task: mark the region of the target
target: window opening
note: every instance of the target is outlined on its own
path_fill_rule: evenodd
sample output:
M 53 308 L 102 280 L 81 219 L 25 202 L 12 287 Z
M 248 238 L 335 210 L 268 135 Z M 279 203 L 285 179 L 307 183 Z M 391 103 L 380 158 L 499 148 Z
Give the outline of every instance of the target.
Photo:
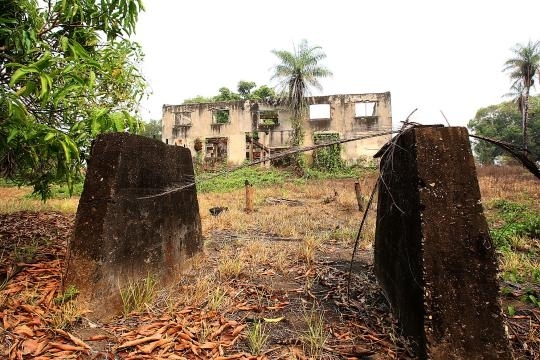
M 230 122 L 230 111 L 227 109 L 217 109 L 213 111 L 213 124 L 226 124 Z
M 178 126 L 191 126 L 191 112 L 176 112 L 175 114 L 174 112 L 174 117 L 175 125 Z
M 227 159 L 227 154 L 228 138 L 224 137 L 218 137 L 214 138 L 206 138 L 206 158 L 217 159 Z
M 355 117 L 365 117 L 376 116 L 376 102 L 359 102 L 355 103 Z
M 329 120 L 330 118 L 330 104 L 313 104 L 315 105 L 310 105 L 309 110 L 309 114 L 310 120 Z
M 259 112 L 259 125 L 262 126 L 267 126 L 269 127 L 279 125 L 279 114 L 277 110 L 262 110 L 260 111 Z

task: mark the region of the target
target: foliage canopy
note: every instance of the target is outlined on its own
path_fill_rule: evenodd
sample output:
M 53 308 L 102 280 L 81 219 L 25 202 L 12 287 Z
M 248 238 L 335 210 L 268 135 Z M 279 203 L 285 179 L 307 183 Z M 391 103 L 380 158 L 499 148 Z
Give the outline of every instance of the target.
M 162 134 L 162 121 L 163 120 L 160 119 L 156 120 L 149 120 L 151 121 L 145 123 L 144 125 L 144 129 L 140 132 L 140 135 L 161 140 Z
M 522 117 L 518 109 L 513 102 L 509 101 L 498 104 L 489 106 L 478 110 L 474 119 L 469 121 L 468 126 L 475 134 L 515 144 L 521 144 L 522 139 L 521 130 Z M 530 120 L 528 125 L 531 136 L 531 141 L 529 145 L 529 151 L 531 151 L 533 160 L 537 161 L 540 160 L 540 95 L 530 97 Z M 504 151 L 492 144 L 482 141 L 477 141 L 474 146 L 475 152 L 481 164 L 492 164 L 497 157 L 505 155 Z
M 269 101 L 276 98 L 276 94 L 274 90 L 266 85 L 262 85 L 256 89 L 256 82 L 240 80 L 237 86 L 238 93 L 236 93 L 226 87 L 221 87 L 218 91 L 218 95 L 210 97 L 199 95 L 193 98 L 185 99 L 183 104 L 198 103 L 208 103 L 224 101 L 252 100 L 257 101 Z
M 145 94 L 146 84 L 137 66 L 143 56 L 138 44 L 127 39 L 134 31 L 139 12 L 143 9 L 142 0 L 53 0 L 45 2 L 36 0 L 3 0 L 0 5 L 0 174 L 22 184 L 30 184 L 44 199 L 48 196 L 51 184 L 58 181 L 65 182 L 71 187 L 87 157 L 91 141 L 98 133 L 110 131 L 139 131 L 140 125 L 136 110 L 140 99 Z

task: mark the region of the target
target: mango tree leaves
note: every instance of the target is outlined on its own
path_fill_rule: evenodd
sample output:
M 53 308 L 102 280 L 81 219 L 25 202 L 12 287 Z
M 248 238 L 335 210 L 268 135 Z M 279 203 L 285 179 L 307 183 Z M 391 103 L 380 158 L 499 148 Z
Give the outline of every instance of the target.
M 0 175 L 9 177 L 21 184 L 32 184 L 45 200 L 52 182 L 63 181 L 70 184 L 78 177 L 88 155 L 91 140 L 101 132 L 114 131 L 126 131 L 139 132 L 141 125 L 136 111 L 140 98 L 145 95 L 146 84 L 138 68 L 142 55 L 140 46 L 126 38 L 134 31 L 139 11 L 143 9 L 141 0 L 57 0 L 44 3 L 33 0 L 5 0 L 0 3 L 0 84 Z

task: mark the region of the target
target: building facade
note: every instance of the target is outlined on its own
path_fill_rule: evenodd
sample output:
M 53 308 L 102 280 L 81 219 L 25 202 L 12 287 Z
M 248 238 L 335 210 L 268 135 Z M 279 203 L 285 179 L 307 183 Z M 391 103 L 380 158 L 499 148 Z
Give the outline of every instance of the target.
M 240 101 L 169 105 L 163 105 L 162 127 L 162 140 L 169 144 L 188 147 L 194 156 L 199 155 L 208 162 L 217 161 L 226 161 L 232 164 L 239 164 L 246 160 L 252 160 L 271 155 L 291 147 L 292 124 L 290 111 L 286 106 L 272 103 L 247 100 Z M 384 93 L 350 94 L 309 97 L 308 102 L 310 106 L 309 113 L 301 120 L 305 134 L 303 145 L 308 146 L 328 137 L 345 139 L 392 129 L 391 102 L 390 92 Z M 342 144 L 341 156 L 348 163 L 353 163 L 371 156 L 390 139 L 391 134 Z

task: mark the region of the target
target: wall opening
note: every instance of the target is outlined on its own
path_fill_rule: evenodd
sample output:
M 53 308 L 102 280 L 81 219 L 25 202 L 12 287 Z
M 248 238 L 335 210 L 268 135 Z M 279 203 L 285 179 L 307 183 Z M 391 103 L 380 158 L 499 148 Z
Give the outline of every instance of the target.
M 359 102 L 355 103 L 355 117 L 367 117 L 376 116 L 376 102 Z
M 341 144 L 333 144 L 313 151 L 313 167 L 317 169 L 328 171 L 333 171 L 343 167 L 344 163 L 341 157 Z M 313 136 L 313 140 L 315 144 L 329 143 L 340 139 L 340 135 L 338 132 L 330 131 L 323 132 L 316 132 Z
M 330 104 L 313 104 L 315 105 L 310 105 L 309 110 L 309 116 L 310 120 L 328 120 L 331 118 L 330 115 Z
M 214 109 L 212 113 L 212 123 L 215 124 L 226 124 L 230 122 L 230 111 L 227 109 Z
M 279 125 L 279 114 L 277 110 L 263 110 L 259 111 L 259 120 L 258 122 L 259 126 L 264 127 L 271 127 Z
M 206 150 L 205 155 L 206 159 L 225 160 L 227 159 L 228 137 L 213 137 L 211 138 L 206 138 Z
M 188 130 L 192 125 L 191 118 L 191 112 L 174 112 L 174 123 L 172 131 L 173 138 L 187 138 L 187 134 Z
M 191 112 L 175 112 L 174 115 L 174 119 L 175 125 L 184 126 L 191 126 L 192 122 L 191 121 Z

